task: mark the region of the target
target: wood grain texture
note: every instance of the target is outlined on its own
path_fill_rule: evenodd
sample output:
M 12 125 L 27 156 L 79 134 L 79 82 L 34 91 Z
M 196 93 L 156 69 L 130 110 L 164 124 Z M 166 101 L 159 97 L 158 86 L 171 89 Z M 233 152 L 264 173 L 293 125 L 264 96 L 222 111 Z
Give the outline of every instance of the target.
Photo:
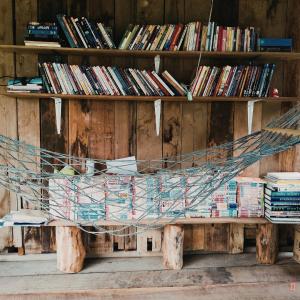
M 244 249 L 244 225 L 242 224 L 230 224 L 229 233 L 229 253 L 233 254 L 242 253 L 243 253 Z
M 39 147 L 40 145 L 40 117 L 39 102 L 33 99 L 17 99 L 18 111 L 18 136 L 20 140 L 29 144 Z M 15 16 L 16 20 L 15 29 L 16 34 L 15 39 L 17 44 L 23 44 L 24 38 L 24 31 L 29 21 L 37 21 L 38 9 L 36 0 L 24 0 L 26 1 L 15 0 Z M 37 55 L 30 55 L 16 54 L 16 76 L 32 77 L 37 75 L 37 62 L 38 58 Z M 38 228 L 31 228 L 29 227 L 24 230 L 24 241 L 25 251 L 28 253 L 40 253 L 42 249 L 40 238 L 41 236 L 41 230 Z M 34 208 L 38 209 L 39 207 L 30 203 L 23 202 L 22 206 L 29 208 Z M 38 171 L 38 169 L 34 167 L 33 171 Z
M 205 251 L 216 252 L 227 252 L 229 249 L 229 225 L 227 224 L 206 224 L 205 227 L 205 234 L 204 249 Z
M 256 254 L 257 262 L 263 264 L 273 264 L 275 263 L 277 259 L 278 249 L 278 225 L 274 224 L 261 224 L 263 225 L 258 225 L 257 229 L 256 238 Z
M 17 134 L 17 121 L 16 117 L 17 111 L 16 99 L 10 99 L 4 96 L 1 96 L 0 101 L 0 111 L 1 115 L 0 124 L 0 134 L 13 138 L 16 138 Z M 8 0 L 0 1 L 0 43 L 8 44 L 13 42 L 13 9 L 12 2 Z M 0 252 L 6 248 L 14 244 L 18 247 L 22 246 L 21 234 L 20 230 L 15 230 L 13 235 L 13 228 L 2 228 L 0 231 Z M 15 195 L 2 187 L 0 189 L 0 219 L 12 209 L 17 209 L 18 204 Z M 14 63 L 14 56 L 10 53 L 0 53 L 0 77 L 5 76 L 15 76 Z M 6 79 L 0 79 L 0 84 L 3 85 L 6 83 Z M 5 156 L 4 149 L 0 152 Z M 0 87 L 1 92 L 6 88 Z
M 183 267 L 183 248 L 184 234 L 184 230 L 183 226 L 177 225 L 167 225 L 164 227 L 163 242 L 162 248 L 163 256 L 163 266 L 167 269 L 171 269 L 178 270 Z
M 77 273 L 81 271 L 83 267 L 84 260 L 86 253 L 82 240 L 81 229 L 74 227 L 60 227 L 56 229 L 56 233 L 57 255 L 57 269 L 65 273 Z

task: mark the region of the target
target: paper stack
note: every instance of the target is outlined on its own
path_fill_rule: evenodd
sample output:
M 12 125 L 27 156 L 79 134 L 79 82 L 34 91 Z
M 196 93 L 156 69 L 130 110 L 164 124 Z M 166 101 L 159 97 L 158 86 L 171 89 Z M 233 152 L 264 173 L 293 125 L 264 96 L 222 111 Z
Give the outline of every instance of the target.
M 132 190 L 133 192 L 132 185 L 131 176 L 120 176 L 116 175 L 114 176 L 110 176 L 106 178 L 105 186 L 106 192 L 106 220 L 128 220 L 132 219 L 132 201 L 133 195 Z
M 76 216 L 74 203 L 76 203 L 76 197 L 77 187 L 75 179 L 72 176 L 64 178 L 55 178 L 49 179 L 49 206 L 50 208 L 49 212 L 52 218 L 57 219 L 61 219 L 76 220 Z
M 159 178 L 159 185 L 160 207 L 160 212 L 162 215 L 162 217 L 170 218 L 175 217 L 184 217 L 185 215 L 184 208 L 185 210 L 185 200 L 186 180 L 185 176 L 179 175 L 174 175 L 162 174 Z
M 201 174 L 196 174 L 187 176 L 186 183 L 186 217 L 211 217 L 211 197 L 205 195 L 205 184 L 208 180 L 208 176 Z
M 94 176 L 87 177 L 85 176 L 80 179 L 77 184 L 77 197 L 75 213 L 78 221 L 88 221 L 105 220 L 105 190 L 104 192 L 105 177 L 101 176 L 97 176 L 93 177 Z
M 282 172 L 280 173 L 268 173 L 266 177 L 268 181 L 265 190 L 265 215 L 271 222 L 278 223 L 300 223 L 300 173 L 296 172 Z
M 159 178 L 156 176 L 150 176 L 144 175 L 146 176 L 139 176 L 133 177 L 133 191 L 134 189 L 133 198 L 133 218 L 137 220 L 146 219 L 156 218 L 160 215 L 159 194 Z
M 238 216 L 242 218 L 243 217 L 247 218 L 248 217 L 263 217 L 264 213 L 264 185 L 265 181 L 264 181 L 259 178 L 241 177 L 237 177 L 237 194 L 238 212 Z
M 212 217 L 237 217 L 237 205 L 236 201 L 237 183 L 235 179 L 232 179 L 226 183 L 213 192 L 210 196 L 211 198 L 212 213 Z

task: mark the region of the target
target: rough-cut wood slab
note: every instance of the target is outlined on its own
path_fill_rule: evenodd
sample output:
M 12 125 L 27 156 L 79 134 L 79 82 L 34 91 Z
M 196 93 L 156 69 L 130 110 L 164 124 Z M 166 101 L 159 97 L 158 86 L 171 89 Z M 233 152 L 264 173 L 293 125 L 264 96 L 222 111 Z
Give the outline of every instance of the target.
M 183 265 L 183 249 L 184 231 L 183 226 L 179 225 L 166 225 L 164 228 L 163 244 L 162 248 L 163 254 L 163 266 L 168 269 L 181 269 Z
M 67 273 L 76 273 L 82 270 L 83 266 L 84 260 L 86 253 L 82 240 L 81 230 L 78 228 L 65 226 L 67 227 L 57 227 L 56 230 L 57 259 L 57 268 L 61 271 Z
M 273 264 L 276 262 L 278 251 L 278 225 L 274 224 L 261 224 L 263 225 L 258 225 L 256 236 L 256 257 L 258 262 L 262 264 Z
M 243 253 L 244 247 L 244 224 L 230 224 L 229 241 L 229 253 L 235 254 L 239 253 Z
M 300 262 L 300 225 L 296 225 L 298 226 L 295 226 L 294 235 L 294 242 L 293 253 L 293 257 L 299 264 Z

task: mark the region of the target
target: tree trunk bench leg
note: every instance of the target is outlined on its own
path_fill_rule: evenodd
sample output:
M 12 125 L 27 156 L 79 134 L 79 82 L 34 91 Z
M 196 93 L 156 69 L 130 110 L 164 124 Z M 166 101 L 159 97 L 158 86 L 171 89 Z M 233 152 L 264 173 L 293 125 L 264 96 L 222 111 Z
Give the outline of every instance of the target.
M 259 224 L 257 228 L 256 235 L 256 259 L 258 263 L 263 264 L 273 264 L 275 263 L 277 259 L 278 249 L 278 226 L 277 224 L 273 224 L 269 223 L 271 224 Z
M 181 269 L 183 265 L 183 249 L 184 233 L 184 229 L 183 225 L 167 225 L 164 227 L 163 242 L 162 248 L 163 256 L 163 264 L 164 268 L 169 269 Z
M 56 235 L 57 257 L 57 268 L 61 271 L 67 273 L 76 273 L 81 271 L 83 267 L 84 260 L 86 253 L 82 240 L 82 235 L 80 229 L 74 226 L 66 226 L 62 227 L 56 227 Z
M 296 262 L 300 263 L 300 225 L 296 225 L 294 228 L 294 244 L 293 253 L 293 257 Z

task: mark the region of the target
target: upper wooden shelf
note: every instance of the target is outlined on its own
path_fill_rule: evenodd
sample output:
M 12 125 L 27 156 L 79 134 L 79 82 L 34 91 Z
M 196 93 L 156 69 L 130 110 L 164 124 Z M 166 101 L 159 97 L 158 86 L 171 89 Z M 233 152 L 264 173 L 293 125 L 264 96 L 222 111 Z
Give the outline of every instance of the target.
M 127 57 L 147 57 L 152 58 L 158 55 L 164 57 L 187 58 L 195 58 L 199 57 L 200 53 L 199 51 L 151 51 L 129 50 L 107 49 L 64 48 L 27 46 L 13 45 L 0 45 L 0 51 L 5 52 L 9 52 L 31 54 L 42 54 L 65 55 L 95 56 Z M 204 52 L 201 53 L 203 58 L 221 58 L 244 59 L 248 59 L 252 60 L 256 59 L 269 60 L 300 60 L 300 53 L 296 52 Z
M 188 224 L 264 224 L 271 223 L 267 219 L 263 218 L 232 218 L 229 217 L 225 218 L 179 218 L 175 220 L 165 219 L 156 220 L 154 219 L 143 220 L 139 221 L 139 224 L 148 225 L 156 225 L 179 224 L 183 224 L 181 225 Z M 118 221 L 100 220 L 95 222 L 84 222 L 80 224 L 83 226 L 91 226 L 95 225 L 102 226 L 110 226 L 127 225 L 134 224 L 134 220 L 130 221 Z M 45 226 L 77 226 L 73 222 L 69 221 L 61 220 L 54 220 L 50 222 Z
M 270 98 L 272 97 L 265 98 L 243 97 L 194 97 L 192 101 L 188 101 L 187 97 L 181 96 L 165 96 L 161 97 L 157 96 L 118 96 L 96 95 L 74 95 L 58 94 L 36 93 L 24 93 L 7 92 L 3 93 L 0 93 L 0 95 L 14 98 L 31 99 L 46 99 L 57 98 L 73 100 L 87 100 L 110 101 L 136 101 L 140 102 L 143 101 L 150 102 L 159 99 L 163 101 L 170 102 L 228 102 L 247 102 L 251 100 L 260 100 L 263 102 L 287 102 L 300 101 L 300 97 L 286 97 Z

